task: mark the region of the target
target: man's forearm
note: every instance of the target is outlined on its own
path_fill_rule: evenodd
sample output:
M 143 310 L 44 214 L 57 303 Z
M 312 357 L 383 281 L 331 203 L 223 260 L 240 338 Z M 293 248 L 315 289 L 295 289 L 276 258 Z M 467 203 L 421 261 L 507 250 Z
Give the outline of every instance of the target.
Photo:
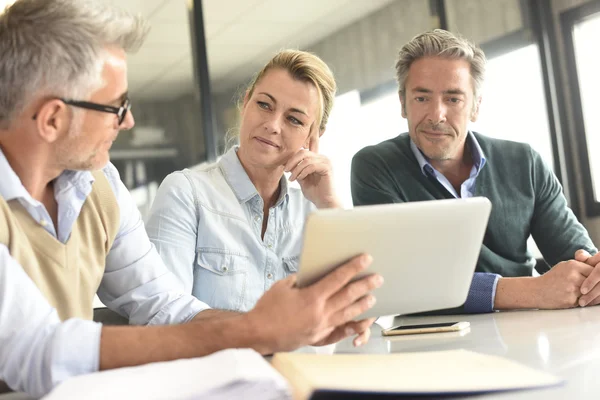
M 200 323 L 191 323 L 174 326 L 122 327 L 102 327 L 100 350 L 100 370 L 139 365 L 155 362 L 204 356 L 218 351 L 230 348 L 251 348 L 262 354 L 269 354 L 275 351 L 246 314 L 223 317 L 208 318 Z
M 533 288 L 536 277 L 517 277 L 515 278 L 500 278 L 498 282 L 494 304 L 494 309 L 499 310 L 522 309 L 530 309 L 539 308 L 539 302 L 536 296 L 536 292 Z
M 229 318 L 237 316 L 242 315 L 242 313 L 234 311 L 224 310 L 211 309 L 207 309 L 198 313 L 190 322 L 203 322 L 209 320 Z

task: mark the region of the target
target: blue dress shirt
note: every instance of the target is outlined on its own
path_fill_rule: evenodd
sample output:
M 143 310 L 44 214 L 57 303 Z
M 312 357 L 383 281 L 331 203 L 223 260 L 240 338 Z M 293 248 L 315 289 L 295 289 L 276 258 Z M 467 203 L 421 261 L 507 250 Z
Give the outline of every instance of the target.
M 460 196 L 452 185 L 445 176 L 438 171 L 427 161 L 425 157 L 411 139 L 410 144 L 411 148 L 420 166 L 422 172 L 425 176 L 437 179 L 455 198 L 468 198 L 473 197 L 476 179 L 486 162 L 485 156 L 478 142 L 472 133 L 468 132 L 467 140 L 469 141 L 473 163 L 469 178 L 462 183 L 460 189 Z M 497 284 L 500 277 L 499 275 L 490 273 L 475 273 L 472 282 L 467 299 L 464 306 L 465 311 L 475 313 L 491 312 L 494 308 L 494 301 Z
M 4 380 L 14 390 L 26 392 L 34 396 L 42 396 L 67 377 L 97 371 L 99 367 L 101 324 L 90 321 L 71 319 L 62 323 L 57 314 L 5 246 L 0 243 L 0 380 Z M 132 324 L 162 324 L 187 322 L 206 307 L 193 297 L 183 293 L 181 284 L 166 268 L 147 236 L 139 211 L 112 164 L 108 164 L 103 170 L 115 194 L 120 210 L 120 228 L 106 260 L 106 268 L 98 293 L 99 298 L 111 309 L 128 318 Z M 52 235 L 64 243 L 68 240 L 74 222 L 78 217 L 84 202 L 91 191 L 94 178 L 89 171 L 65 171 L 55 181 L 54 194 L 58 204 L 58 229 L 56 230 L 43 204 L 32 198 L 0 150 L 0 195 L 7 201 L 17 199 L 34 219 Z
M 218 309 L 245 311 L 252 309 L 260 297 L 277 281 L 297 271 L 304 224 L 308 214 L 316 207 L 305 198 L 299 188 L 289 187 L 285 176 L 280 181 L 280 195 L 274 206 L 270 208 L 264 239 L 260 237 L 263 221 L 263 201 L 239 160 L 234 146 L 217 163 L 173 173 L 166 177 L 159 189 L 147 220 L 147 232 L 165 263 L 183 283 L 186 292 L 191 293 L 208 306 Z

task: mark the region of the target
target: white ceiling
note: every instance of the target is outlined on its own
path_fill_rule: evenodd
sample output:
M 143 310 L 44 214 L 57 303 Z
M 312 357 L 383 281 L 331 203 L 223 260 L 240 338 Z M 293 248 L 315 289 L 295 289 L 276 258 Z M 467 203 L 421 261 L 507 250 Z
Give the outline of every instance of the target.
M 278 50 L 287 47 L 306 48 L 331 34 L 394 1 L 389 0 L 204 0 L 204 15 L 210 76 L 213 93 L 223 92 L 236 86 L 250 77 Z M 167 99 L 191 92 L 194 84 L 188 4 L 189 0 L 112 0 L 129 11 L 143 14 L 151 23 L 152 29 L 146 42 L 138 53 L 130 56 L 129 61 L 130 92 L 137 98 L 150 99 L 154 98 Z

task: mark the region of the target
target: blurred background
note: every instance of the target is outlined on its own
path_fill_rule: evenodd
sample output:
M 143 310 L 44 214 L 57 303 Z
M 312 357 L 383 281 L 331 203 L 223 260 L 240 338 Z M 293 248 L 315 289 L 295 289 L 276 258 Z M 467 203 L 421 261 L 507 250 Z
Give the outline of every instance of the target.
M 136 125 L 132 131 L 121 133 L 111 152 L 111 158 L 144 214 L 148 210 L 158 185 L 169 172 L 216 159 L 225 150 L 225 135 L 238 124 L 237 102 L 250 78 L 280 49 L 291 47 L 312 51 L 325 60 L 333 70 L 339 86 L 339 94 L 320 149 L 333 161 L 339 191 L 346 206 L 351 207 L 349 180 L 351 157 L 361 148 L 395 136 L 407 130 L 406 120 L 402 120 L 394 75 L 394 65 L 398 49 L 416 34 L 436 28 L 444 28 L 464 35 L 482 47 L 489 60 L 480 118 L 472 129 L 494 137 L 526 142 L 532 145 L 553 168 L 563 186 L 571 207 L 599 244 L 600 238 L 600 134 L 592 116 L 600 108 L 597 41 L 600 36 L 600 0 L 302 0 L 119 0 L 114 3 L 150 19 L 153 28 L 142 50 L 129 58 L 130 89 Z

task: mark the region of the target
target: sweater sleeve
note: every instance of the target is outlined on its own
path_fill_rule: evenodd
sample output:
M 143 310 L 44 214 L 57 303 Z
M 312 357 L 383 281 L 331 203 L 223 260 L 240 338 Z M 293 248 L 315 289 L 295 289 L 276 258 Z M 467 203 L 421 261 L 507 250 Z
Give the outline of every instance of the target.
M 584 249 L 593 255 L 598 251 L 591 240 L 587 231 L 579 221 L 568 206 L 559 181 L 551 170 L 543 161 L 538 153 L 531 149 L 533 162 L 532 167 L 532 176 L 535 194 L 535 202 L 534 211 L 531 223 L 531 233 L 545 260 L 552 266 L 562 261 L 574 258 L 574 253 L 579 249 Z

